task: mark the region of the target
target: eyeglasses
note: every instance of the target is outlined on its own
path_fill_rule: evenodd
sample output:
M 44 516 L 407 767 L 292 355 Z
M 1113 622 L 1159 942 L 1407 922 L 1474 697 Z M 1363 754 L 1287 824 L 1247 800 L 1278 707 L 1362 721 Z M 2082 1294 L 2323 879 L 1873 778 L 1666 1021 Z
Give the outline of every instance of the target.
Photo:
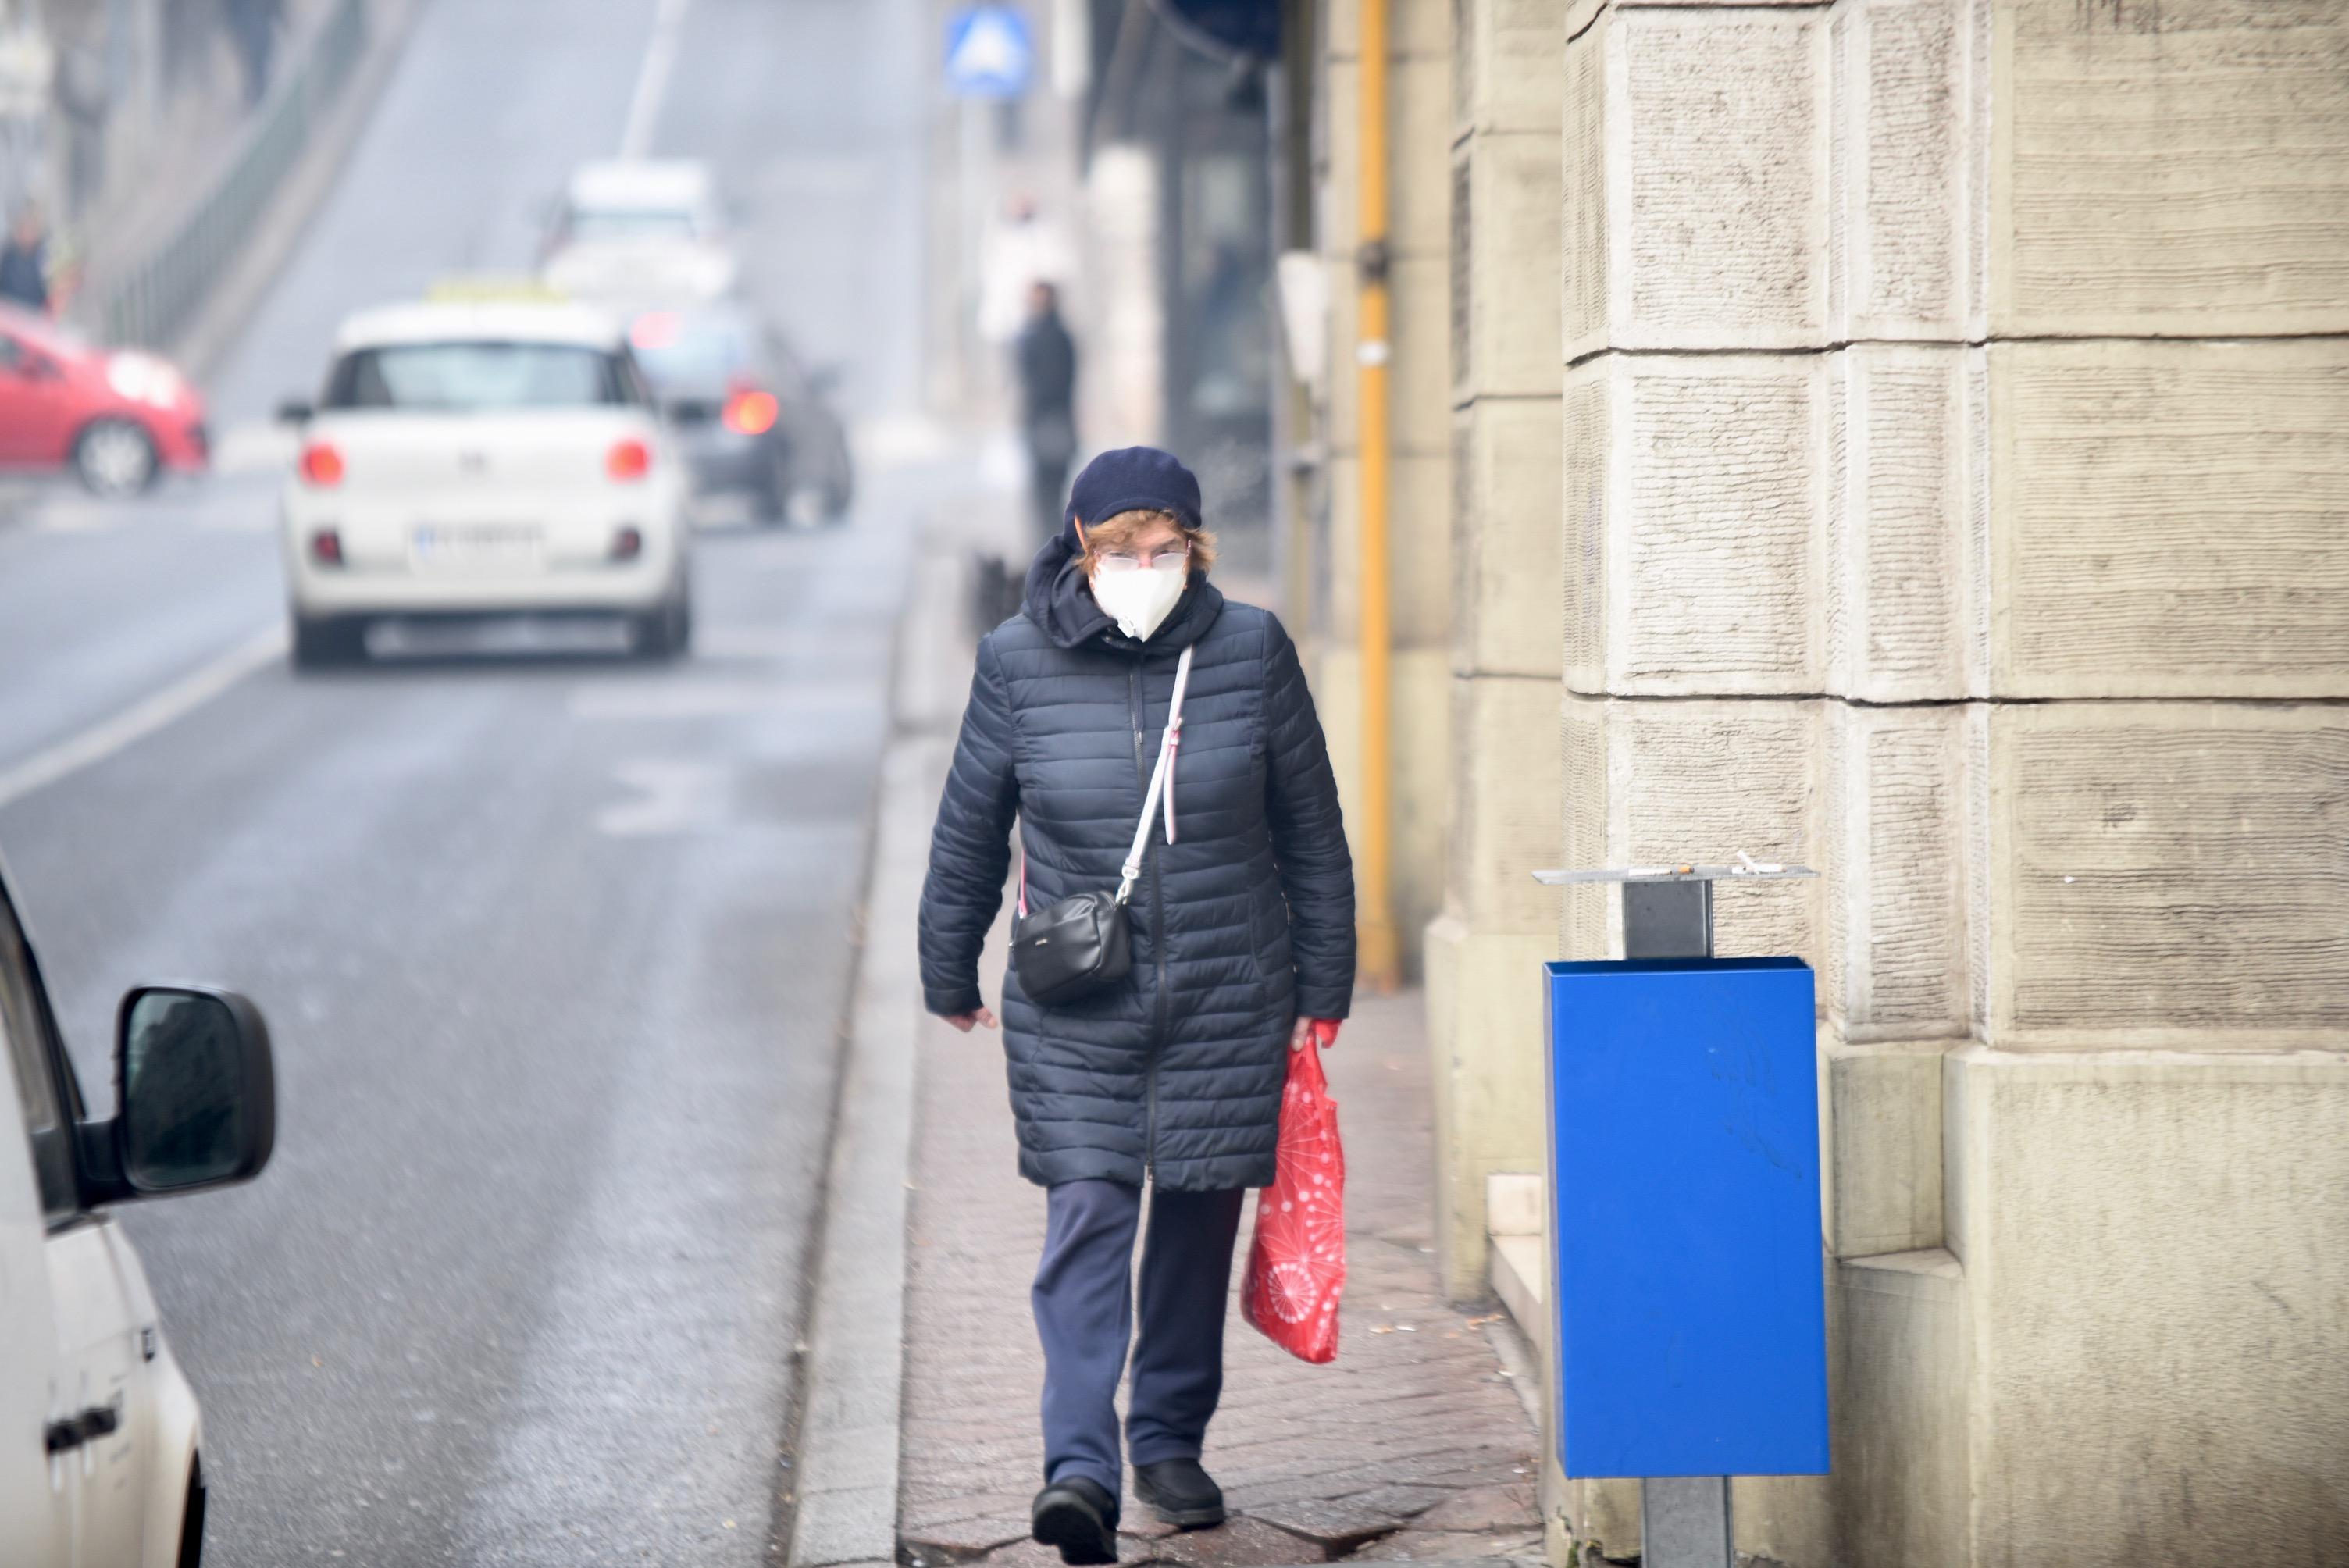
M 1094 557 L 1096 569 L 1115 573 L 1145 569 L 1176 573 L 1186 570 L 1191 549 L 1189 542 L 1165 546 L 1141 552 L 1105 551 L 1097 552 Z

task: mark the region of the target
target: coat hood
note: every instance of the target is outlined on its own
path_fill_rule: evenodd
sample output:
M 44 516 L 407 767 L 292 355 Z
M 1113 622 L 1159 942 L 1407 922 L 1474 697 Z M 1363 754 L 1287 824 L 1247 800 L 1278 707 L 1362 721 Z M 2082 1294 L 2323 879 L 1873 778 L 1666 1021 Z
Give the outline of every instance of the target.
M 1072 522 L 1065 523 L 1039 551 L 1028 571 L 1022 605 L 1023 614 L 1059 648 L 1072 650 L 1092 641 L 1115 651 L 1176 650 L 1197 642 L 1214 625 L 1224 606 L 1224 595 L 1205 575 L 1194 573 L 1180 602 L 1146 644 L 1126 637 L 1093 599 L 1081 565 L 1081 553 Z

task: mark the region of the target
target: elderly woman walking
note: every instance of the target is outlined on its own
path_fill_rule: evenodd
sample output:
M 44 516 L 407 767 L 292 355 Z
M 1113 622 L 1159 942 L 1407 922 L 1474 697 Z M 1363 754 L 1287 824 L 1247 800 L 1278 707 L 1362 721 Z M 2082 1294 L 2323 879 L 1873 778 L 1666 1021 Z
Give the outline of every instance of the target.
M 962 1030 L 997 1025 L 978 987 L 978 957 L 1002 902 L 1018 822 L 1019 906 L 1001 1017 L 1022 1174 L 1046 1188 L 1047 1235 L 1031 1301 L 1044 1355 L 1044 1486 L 1033 1504 L 1034 1534 L 1071 1563 L 1113 1563 L 1123 1472 L 1114 1395 L 1133 1348 L 1126 1438 L 1137 1495 L 1166 1522 L 1191 1528 L 1221 1522 L 1224 1499 L 1199 1460 L 1219 1395 L 1229 1274 L 1245 1190 L 1272 1183 L 1288 1056 L 1314 1030 L 1326 1039 L 1349 1009 L 1355 962 L 1351 869 L 1326 745 L 1293 644 L 1271 613 L 1227 602 L 1206 578 L 1215 556 L 1194 475 L 1168 453 L 1139 447 L 1100 456 L 1077 479 L 1066 523 L 1030 566 L 1022 613 L 985 637 L 935 832 L 919 927 L 926 1006 Z M 1140 1273 L 1138 1336 L 1129 1284 L 1146 1181 L 1151 1192 Z

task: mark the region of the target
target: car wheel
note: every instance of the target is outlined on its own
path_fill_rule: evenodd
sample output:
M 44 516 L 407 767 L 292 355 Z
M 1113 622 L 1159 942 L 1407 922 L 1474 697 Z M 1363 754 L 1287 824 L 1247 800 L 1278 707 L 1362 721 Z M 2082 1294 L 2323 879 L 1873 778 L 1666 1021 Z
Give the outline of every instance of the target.
M 692 628 L 691 603 L 688 594 L 681 590 L 659 608 L 633 618 L 633 643 L 635 654 L 646 659 L 665 660 L 680 657 L 689 651 Z
M 787 521 L 789 516 L 790 480 L 786 466 L 779 462 L 769 469 L 765 478 L 754 492 L 753 504 L 757 520 L 763 524 L 777 524 Z
M 160 473 L 160 455 L 153 440 L 146 429 L 133 420 L 109 418 L 96 420 L 84 429 L 74 445 L 72 461 L 78 478 L 89 493 L 106 499 L 119 499 L 140 494 L 152 486 Z
M 313 671 L 357 662 L 365 656 L 364 623 L 345 617 L 306 617 L 296 614 L 293 619 L 291 657 L 296 670 Z
M 191 1460 L 179 1547 L 174 1568 L 201 1568 L 207 1500 L 200 1458 Z
M 853 460 L 843 438 L 836 452 L 833 479 L 827 490 L 826 502 L 826 521 L 837 522 L 845 519 L 854 502 L 854 484 Z

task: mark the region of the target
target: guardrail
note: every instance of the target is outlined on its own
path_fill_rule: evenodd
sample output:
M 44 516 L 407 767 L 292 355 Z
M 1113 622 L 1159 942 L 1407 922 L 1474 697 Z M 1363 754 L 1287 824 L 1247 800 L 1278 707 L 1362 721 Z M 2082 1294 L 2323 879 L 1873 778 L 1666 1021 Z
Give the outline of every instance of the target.
M 368 0 L 340 0 L 297 67 L 281 79 L 211 187 L 168 236 L 127 271 L 100 284 L 91 314 L 109 343 L 156 346 L 170 344 L 189 328 L 307 147 L 316 126 L 330 112 L 367 44 Z

